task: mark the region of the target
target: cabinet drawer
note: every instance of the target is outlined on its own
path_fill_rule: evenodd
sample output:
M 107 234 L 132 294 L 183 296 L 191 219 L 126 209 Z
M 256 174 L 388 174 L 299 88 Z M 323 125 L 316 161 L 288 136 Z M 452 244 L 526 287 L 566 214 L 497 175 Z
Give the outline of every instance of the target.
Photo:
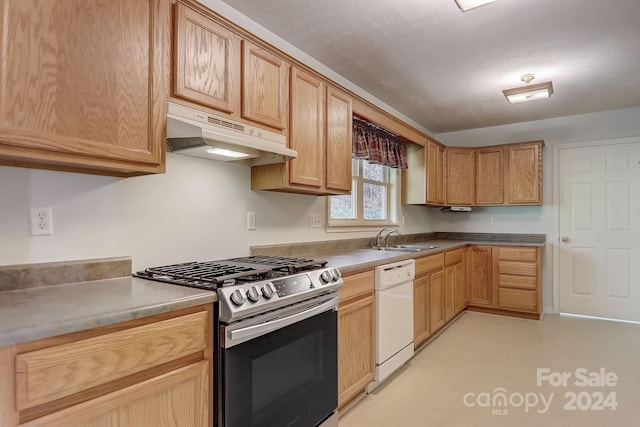
M 506 261 L 498 260 L 498 274 L 522 275 L 531 276 L 535 276 L 537 271 L 537 266 L 535 263 L 514 261 Z
M 498 306 L 501 308 L 516 310 L 521 311 L 534 312 L 538 311 L 537 291 L 515 289 L 503 288 L 498 288 Z
M 464 250 L 463 248 L 461 248 L 450 251 L 444 253 L 444 260 L 445 266 L 448 266 L 462 262 Z
M 79 393 L 84 391 L 204 350 L 207 348 L 209 319 L 206 310 L 157 322 L 16 355 L 16 404 L 19 411 Z
M 498 259 L 503 260 L 530 261 L 537 261 L 537 248 L 533 247 L 529 248 L 517 247 L 497 247 Z
M 534 276 L 520 276 L 514 275 L 498 274 L 498 286 L 501 287 L 527 289 L 533 290 L 537 289 L 537 278 Z
M 444 256 L 443 252 L 438 254 L 429 256 L 417 259 L 416 258 L 415 270 L 416 277 L 432 271 L 436 271 L 442 269 L 444 264 Z
M 344 284 L 338 291 L 340 303 L 359 296 L 374 292 L 374 273 L 373 270 L 345 277 L 344 278 Z

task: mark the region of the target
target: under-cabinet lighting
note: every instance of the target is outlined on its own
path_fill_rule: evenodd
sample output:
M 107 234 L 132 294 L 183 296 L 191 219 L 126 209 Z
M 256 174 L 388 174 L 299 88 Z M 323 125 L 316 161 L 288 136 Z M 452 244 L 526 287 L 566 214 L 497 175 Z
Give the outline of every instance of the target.
M 490 3 L 497 1 L 498 0 L 455 0 L 459 8 L 464 12 L 484 5 Z
M 206 152 L 210 154 L 237 159 L 241 159 L 255 157 L 250 154 L 231 150 L 218 147 L 207 148 Z

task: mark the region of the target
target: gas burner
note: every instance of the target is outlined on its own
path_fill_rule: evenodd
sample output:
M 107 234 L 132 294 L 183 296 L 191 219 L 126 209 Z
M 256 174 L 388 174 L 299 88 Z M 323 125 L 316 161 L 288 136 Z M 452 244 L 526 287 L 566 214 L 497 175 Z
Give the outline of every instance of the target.
M 317 269 L 325 267 L 328 261 L 323 260 L 317 260 L 301 258 L 280 257 L 263 255 L 256 256 L 233 258 L 228 261 L 250 264 L 255 264 L 267 266 L 272 266 L 274 271 L 279 271 L 283 273 L 293 274 L 299 272 Z
M 157 267 L 151 267 L 133 274 L 137 277 L 174 284 L 213 290 L 220 287 L 243 283 L 250 283 L 268 279 L 272 279 L 312 270 L 320 269 L 326 266 L 327 261 L 298 258 L 291 258 L 264 256 L 249 256 L 217 261 L 203 262 L 190 262 Z

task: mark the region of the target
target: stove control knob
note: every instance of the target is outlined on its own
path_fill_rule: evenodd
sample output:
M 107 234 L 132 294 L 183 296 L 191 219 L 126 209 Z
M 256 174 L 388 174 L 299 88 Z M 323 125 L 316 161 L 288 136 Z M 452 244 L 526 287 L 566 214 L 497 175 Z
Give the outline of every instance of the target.
M 332 274 L 329 270 L 326 270 L 321 273 L 320 278 L 323 283 L 326 284 L 330 283 L 333 279 L 333 275 Z
M 260 292 L 258 287 L 256 286 L 252 286 L 247 292 L 247 298 L 253 302 L 257 302 L 260 298 Z
M 262 288 L 262 294 L 263 294 L 265 298 L 269 299 L 274 296 L 275 293 L 274 288 L 272 283 L 269 283 Z
M 240 289 L 236 289 L 231 295 L 231 300 L 234 304 L 239 306 L 243 304 L 246 300 L 246 298 L 244 292 Z
M 333 281 L 338 281 L 340 279 L 341 275 L 340 271 L 337 269 L 335 267 L 332 271 Z

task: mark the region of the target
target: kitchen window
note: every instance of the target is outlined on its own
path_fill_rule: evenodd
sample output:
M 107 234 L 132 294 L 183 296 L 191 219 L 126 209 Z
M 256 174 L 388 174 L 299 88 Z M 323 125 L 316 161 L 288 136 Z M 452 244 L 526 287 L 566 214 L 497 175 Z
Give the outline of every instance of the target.
M 399 173 L 397 169 L 382 165 L 368 162 L 362 159 L 353 159 L 352 169 L 353 173 L 352 182 L 352 193 L 348 195 L 332 196 L 328 198 L 328 226 L 333 227 L 357 227 L 393 225 L 397 225 L 399 197 Z

